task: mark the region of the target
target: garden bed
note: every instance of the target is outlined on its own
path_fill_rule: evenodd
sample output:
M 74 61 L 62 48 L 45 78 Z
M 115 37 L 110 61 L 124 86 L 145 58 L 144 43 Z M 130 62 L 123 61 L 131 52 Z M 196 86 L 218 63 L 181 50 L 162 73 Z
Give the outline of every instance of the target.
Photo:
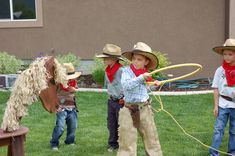
M 211 85 L 212 80 L 205 78 L 199 78 L 201 79 L 189 80 L 181 80 L 174 82 L 165 84 L 161 89 L 161 91 L 199 91 L 208 90 L 212 90 Z M 104 85 L 100 85 L 96 83 L 93 79 L 91 74 L 89 75 L 81 75 L 77 80 L 79 89 L 80 88 L 105 88 Z M 151 86 L 151 90 L 154 91 L 158 91 L 159 89 L 159 87 Z M 9 87 L 0 85 L 0 88 L 6 89 L 10 89 L 11 84 Z
M 161 91 L 197 91 L 208 90 L 212 90 L 211 85 L 212 80 L 208 78 L 199 78 L 201 79 L 187 80 L 181 80 L 174 82 L 165 84 L 161 89 Z M 78 78 L 78 86 L 81 88 L 104 88 L 103 85 L 99 85 L 93 80 L 92 75 L 83 75 Z M 159 88 L 157 87 L 151 87 L 151 89 L 155 91 L 159 90 Z

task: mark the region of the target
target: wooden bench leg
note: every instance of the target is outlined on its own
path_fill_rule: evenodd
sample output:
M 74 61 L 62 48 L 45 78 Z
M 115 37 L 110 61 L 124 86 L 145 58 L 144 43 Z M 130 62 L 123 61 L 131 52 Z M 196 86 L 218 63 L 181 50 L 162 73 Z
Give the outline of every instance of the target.
M 9 146 L 8 147 L 8 156 L 24 156 L 24 147 L 25 135 L 20 135 L 22 136 L 17 136 L 11 139 L 11 142 Z

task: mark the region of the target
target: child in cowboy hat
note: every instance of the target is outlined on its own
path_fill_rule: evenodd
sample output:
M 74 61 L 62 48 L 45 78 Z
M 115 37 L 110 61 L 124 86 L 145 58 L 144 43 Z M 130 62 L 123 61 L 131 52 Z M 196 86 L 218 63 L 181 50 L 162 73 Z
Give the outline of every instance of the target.
M 67 127 L 67 133 L 66 137 L 65 144 L 70 144 L 74 145 L 75 139 L 75 131 L 77 127 L 77 108 L 75 99 L 74 92 L 77 91 L 77 83 L 76 79 L 81 75 L 81 72 L 76 72 L 74 67 L 72 63 L 65 63 L 62 65 L 66 68 L 68 83 L 68 87 L 64 87 L 61 83 L 58 87 L 57 95 L 59 99 L 59 107 L 58 111 L 56 115 L 57 119 L 56 120 L 56 124 L 53 131 L 51 142 L 50 140 L 52 150 L 58 150 L 59 142 L 59 140 L 62 135 L 64 131 L 64 125 L 66 121 Z
M 103 49 L 103 53 L 99 55 L 95 56 L 99 58 L 103 58 L 105 66 L 106 64 L 107 66 L 105 72 L 106 79 L 108 83 L 107 84 L 108 92 L 109 96 L 108 103 L 108 111 L 107 126 L 109 131 L 108 146 L 109 144 L 108 151 L 111 152 L 117 150 L 119 146 L 117 141 L 118 139 L 118 122 L 119 112 L 120 108 L 122 108 L 124 103 L 123 100 L 123 90 L 121 84 L 122 66 L 119 62 L 119 60 L 122 60 L 121 55 L 121 48 L 116 45 L 112 44 L 106 44 Z
M 143 140 L 145 147 L 146 154 L 149 156 L 162 156 L 162 153 L 158 137 L 153 115 L 150 104 L 149 96 L 145 82 L 151 80 L 151 76 L 148 72 L 148 69 L 156 69 L 158 65 L 158 60 L 156 56 L 152 52 L 151 48 L 146 44 L 142 42 L 137 42 L 139 43 L 135 44 L 133 50 L 123 53 L 123 56 L 132 61 L 131 65 L 123 69 L 123 72 L 121 81 L 123 88 L 124 92 L 124 96 L 125 106 L 120 110 L 119 117 L 119 125 L 120 123 L 119 132 L 119 149 L 116 156 L 136 156 L 137 140 L 137 130 L 138 130 Z M 155 84 L 158 85 L 158 81 L 155 81 Z
M 216 121 L 214 127 L 214 133 L 211 147 L 215 149 L 219 149 L 222 139 L 224 132 L 224 130 L 229 118 L 229 134 L 228 153 L 233 154 L 235 155 L 235 39 L 227 39 L 224 44 L 223 46 L 219 46 L 212 49 L 223 57 L 223 61 L 222 66 L 218 67 L 215 73 L 213 82 L 212 86 L 214 89 L 214 116 L 216 117 Z M 219 153 L 213 149 L 209 149 L 210 156 L 219 156 Z

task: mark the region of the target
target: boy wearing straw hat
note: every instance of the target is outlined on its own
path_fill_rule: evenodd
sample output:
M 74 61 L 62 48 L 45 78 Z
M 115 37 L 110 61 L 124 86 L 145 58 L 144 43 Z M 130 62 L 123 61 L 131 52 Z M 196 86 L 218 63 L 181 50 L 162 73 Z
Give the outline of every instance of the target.
M 68 87 L 65 87 L 61 84 L 59 84 L 58 89 L 57 95 L 59 100 L 59 108 L 57 113 L 56 116 L 57 117 L 55 126 L 52 134 L 52 138 L 50 142 L 52 150 L 58 150 L 59 144 L 59 140 L 62 135 L 64 131 L 64 125 L 66 121 L 67 127 L 67 133 L 66 137 L 65 144 L 69 144 L 74 145 L 75 139 L 75 131 L 77 127 L 77 108 L 75 99 L 74 92 L 77 91 L 77 83 L 76 79 L 81 75 L 81 72 L 76 72 L 74 67 L 72 63 L 65 63 L 62 65 L 66 68 L 68 83 Z
M 119 125 L 120 123 L 119 132 L 119 147 L 118 151 L 117 156 L 136 156 L 137 144 L 137 130 L 138 130 L 143 140 L 145 148 L 146 154 L 149 156 L 162 156 L 162 153 L 153 115 L 150 104 L 149 96 L 145 82 L 151 80 L 151 76 L 148 72 L 149 69 L 156 69 L 158 65 L 158 60 L 156 56 L 152 52 L 151 48 L 146 44 L 142 42 L 137 42 L 139 43 L 135 44 L 133 50 L 123 53 L 123 56 L 132 61 L 131 65 L 123 69 L 123 72 L 121 81 L 123 88 L 124 92 L 124 96 L 125 106 L 120 110 L 119 117 Z M 158 81 L 155 81 L 155 84 L 158 85 Z
M 219 156 L 218 150 L 222 141 L 223 133 L 229 118 L 229 132 L 228 153 L 235 155 L 235 39 L 227 39 L 224 44 L 223 46 L 219 46 L 212 49 L 223 57 L 223 61 L 222 66 L 218 67 L 215 73 L 213 82 L 212 86 L 214 89 L 214 116 L 216 117 L 216 121 L 214 127 L 214 133 L 212 142 L 211 149 L 209 149 L 210 156 Z
M 123 101 L 123 90 L 121 84 L 122 66 L 119 62 L 119 60 L 122 60 L 121 55 L 121 48 L 116 45 L 112 44 L 106 44 L 103 49 L 103 53 L 99 55 L 95 56 L 102 59 L 103 57 L 104 63 L 107 66 L 105 70 L 105 74 L 107 82 L 107 87 L 109 96 L 108 103 L 108 111 L 107 126 L 109 131 L 108 146 L 108 152 L 112 152 L 118 149 L 119 145 L 118 144 L 118 130 L 119 124 L 118 126 L 119 111 L 121 107 L 123 107 L 124 102 Z

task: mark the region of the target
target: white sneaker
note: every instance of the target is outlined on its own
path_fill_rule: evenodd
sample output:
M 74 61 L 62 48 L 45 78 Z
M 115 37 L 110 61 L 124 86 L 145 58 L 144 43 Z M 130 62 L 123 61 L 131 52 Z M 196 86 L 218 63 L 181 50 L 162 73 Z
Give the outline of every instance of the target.
M 110 146 L 107 150 L 107 151 L 111 153 L 112 152 L 117 151 L 118 148 L 115 148 Z
M 58 151 L 58 147 L 52 147 L 53 152 L 54 151 Z
M 70 146 L 74 146 L 76 144 L 74 143 L 66 144 L 65 142 L 65 145 Z

